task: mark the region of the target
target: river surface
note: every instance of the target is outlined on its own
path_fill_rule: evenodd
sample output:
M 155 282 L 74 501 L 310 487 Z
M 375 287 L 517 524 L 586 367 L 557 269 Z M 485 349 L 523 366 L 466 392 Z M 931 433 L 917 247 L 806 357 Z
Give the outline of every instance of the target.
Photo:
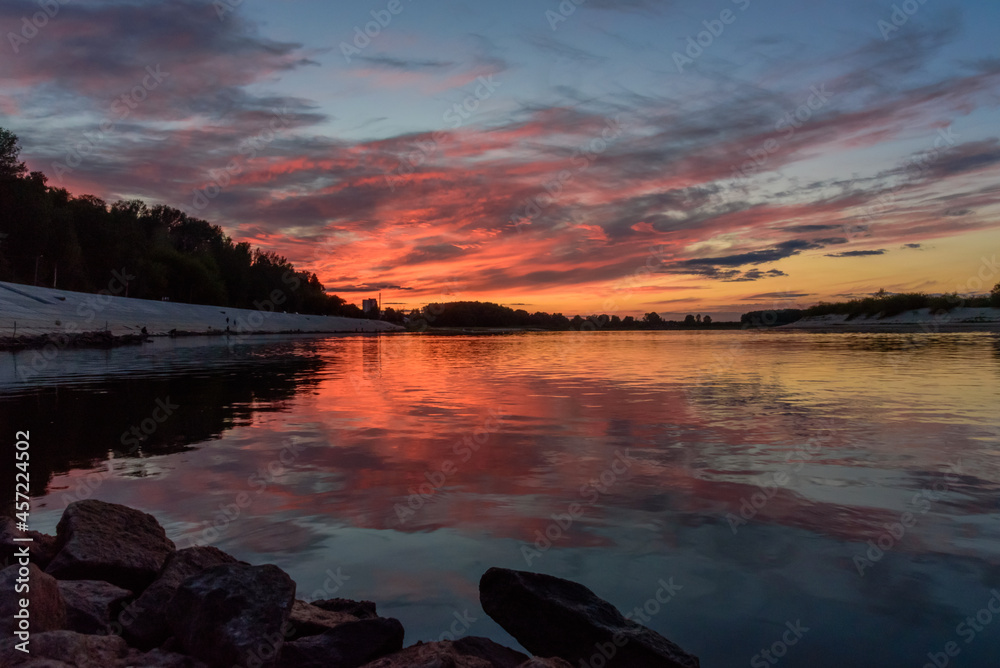
M 252 563 L 276 563 L 293 576 L 303 599 L 339 597 L 377 600 L 380 613 L 403 621 L 409 642 L 477 634 L 515 644 L 478 606 L 477 580 L 490 565 L 544 572 L 578 581 L 691 652 L 711 666 L 880 666 L 922 666 L 936 658 L 955 666 L 1000 666 L 1000 339 L 994 334 L 829 334 L 735 331 L 548 333 L 495 336 L 420 336 L 157 340 L 140 348 L 60 352 L 48 361 L 32 351 L 0 354 L 0 418 L 10 453 L 14 430 L 31 430 L 32 527 L 52 534 L 66 503 L 85 497 L 126 504 L 156 515 L 178 547 L 209 543 Z M 12 454 L 2 467 L 13 475 Z

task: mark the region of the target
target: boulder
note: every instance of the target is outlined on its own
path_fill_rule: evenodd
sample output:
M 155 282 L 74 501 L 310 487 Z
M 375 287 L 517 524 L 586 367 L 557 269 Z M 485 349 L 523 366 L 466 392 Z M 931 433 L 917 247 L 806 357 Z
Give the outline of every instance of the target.
M 287 642 L 283 645 L 277 667 L 282 668 L 356 668 L 381 657 L 400 650 L 403 646 L 404 632 L 403 626 L 398 620 L 389 618 L 379 618 L 345 622 L 320 634 Z
M 14 519 L 3 514 L 0 518 L 0 559 L 3 563 L 8 565 L 15 562 L 15 556 L 23 546 L 27 546 L 30 560 L 37 564 L 40 568 L 45 569 L 56 553 L 56 537 L 34 531 L 23 531 L 18 530 Z M 30 542 L 15 541 L 14 538 L 32 538 Z
M 285 640 L 291 635 L 291 626 L 288 621 L 294 601 L 295 584 L 286 573 L 275 565 L 253 566 L 236 563 L 215 566 L 189 578 L 182 583 L 168 606 L 167 614 L 171 628 L 185 652 L 209 664 L 222 666 L 253 665 L 262 668 L 271 668 Z
M 66 580 L 58 582 L 58 588 L 66 605 L 66 628 L 83 634 L 107 634 L 110 630 L 112 621 L 123 604 L 132 597 L 132 592 L 103 581 L 85 580 Z
M 134 649 L 130 649 L 127 655 L 113 668 L 209 668 L 206 664 L 192 657 L 168 651 L 159 648 L 147 653 Z
M 0 634 L 3 639 L 10 638 L 15 630 L 20 630 L 18 620 L 13 616 L 21 610 L 20 601 L 25 598 L 29 603 L 27 608 L 30 622 L 28 630 L 32 638 L 36 634 L 65 628 L 67 619 L 66 606 L 55 578 L 41 571 L 37 565 L 29 562 L 29 566 L 12 565 L 0 571 Z M 16 587 L 28 585 L 28 592 L 18 592 Z M 26 569 L 26 573 L 22 573 L 22 569 Z
M 498 644 L 486 638 L 468 637 L 455 641 L 442 641 L 417 644 L 364 665 L 363 668 L 505 668 L 519 666 L 529 659 L 526 655 Z
M 166 613 L 169 604 L 180 585 L 187 579 L 215 566 L 232 563 L 240 563 L 232 556 L 214 547 L 202 546 L 183 549 L 169 554 L 156 580 L 131 604 L 119 615 L 118 622 L 124 635 L 131 645 L 146 650 L 161 646 L 171 633 Z
M 535 657 L 517 667 L 519 668 L 573 668 L 572 664 L 565 660 L 560 658 L 543 658 Z
M 522 653 L 494 642 L 486 638 L 474 636 L 466 636 L 452 642 L 453 648 L 461 654 L 468 656 L 473 656 L 487 660 L 496 668 L 516 668 L 529 658 Z
M 356 601 L 348 599 L 335 598 L 321 600 L 311 601 L 310 604 L 321 609 L 332 612 L 342 612 L 350 614 L 360 619 L 374 619 L 378 617 L 376 609 L 376 603 L 371 601 Z
M 482 577 L 480 583 L 480 598 L 483 610 L 529 651 L 538 656 L 563 658 L 574 665 L 589 665 L 596 656 L 606 660 L 606 668 L 697 668 L 700 661 L 672 642 L 652 630 L 627 619 L 612 605 L 581 584 L 547 575 L 491 567 Z
M 84 500 L 71 503 L 64 512 L 57 527 L 57 545 L 59 550 L 47 568 L 47 572 L 59 579 L 103 580 L 137 593 L 142 591 L 155 579 L 168 555 L 175 550 L 174 544 L 167 538 L 164 530 L 153 516 L 125 506 L 94 500 Z
M 294 639 L 321 634 L 346 622 L 358 621 L 360 619 L 352 614 L 345 612 L 333 612 L 325 610 L 300 600 L 295 600 L 292 609 L 289 620 L 294 630 Z
M 120 636 L 105 636 L 81 634 L 73 631 L 61 630 L 35 634 L 31 636 L 29 646 L 30 653 L 26 654 L 16 649 L 14 645 L 15 641 L 8 640 L 0 644 L 0 667 L 17 666 L 55 668 L 116 668 L 128 652 L 127 644 Z

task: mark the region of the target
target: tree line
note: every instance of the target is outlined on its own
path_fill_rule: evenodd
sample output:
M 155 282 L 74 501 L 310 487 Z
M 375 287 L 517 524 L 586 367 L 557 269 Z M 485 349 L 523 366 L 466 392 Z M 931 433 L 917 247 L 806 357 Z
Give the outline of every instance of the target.
M 756 327 L 778 326 L 792 323 L 805 317 L 832 315 L 844 315 L 848 321 L 858 317 L 879 318 L 891 317 L 911 310 L 928 309 L 932 314 L 951 311 L 959 307 L 982 308 L 991 307 L 1000 309 L 1000 282 L 992 288 L 990 295 L 964 296 L 955 292 L 938 295 L 932 295 L 918 292 L 892 294 L 883 289 L 868 297 L 839 302 L 823 302 L 804 309 L 784 309 L 748 312 L 741 316 L 741 322 L 746 325 Z
M 357 306 L 327 292 L 315 273 L 297 270 L 286 258 L 243 242 L 236 243 L 218 226 L 165 205 L 150 206 L 138 199 L 118 201 L 110 204 L 92 195 L 73 196 L 66 189 L 49 186 L 47 178 L 41 171 L 30 172 L 19 159 L 20 147 L 16 134 L 0 127 L 0 281 L 41 285 L 91 293 L 106 289 L 116 272 L 129 278 L 123 296 L 251 309 L 273 298 L 276 290 L 283 296 L 282 309 L 307 314 L 367 317 Z
M 620 317 L 616 315 L 598 314 L 587 316 L 576 315 L 570 318 L 560 313 L 535 312 L 531 313 L 523 309 L 516 309 L 490 302 L 458 301 L 445 303 L 432 303 L 420 309 L 413 309 L 405 319 L 409 329 L 419 331 L 431 328 L 469 327 L 511 329 L 532 329 L 552 331 L 581 330 L 642 330 L 722 327 L 730 323 L 714 323 L 709 315 L 689 315 L 682 321 L 667 321 L 655 312 L 651 312 L 638 319 L 632 316 Z

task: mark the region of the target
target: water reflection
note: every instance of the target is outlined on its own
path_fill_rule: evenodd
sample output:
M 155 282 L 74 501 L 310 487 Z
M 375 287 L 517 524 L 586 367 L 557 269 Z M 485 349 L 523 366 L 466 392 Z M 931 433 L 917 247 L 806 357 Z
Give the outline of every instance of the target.
M 706 666 L 744 663 L 798 618 L 810 629 L 786 665 L 919 665 L 955 635 L 955 624 L 984 605 L 990 588 L 1000 586 L 1000 473 L 997 460 L 998 343 L 992 335 L 864 335 L 737 333 L 546 334 L 499 337 L 373 337 L 302 341 L 286 348 L 260 343 L 234 354 L 215 351 L 199 373 L 138 373 L 139 362 L 120 358 L 110 369 L 131 369 L 128 377 L 94 384 L 101 394 L 63 387 L 7 399 L 5 419 L 45 423 L 33 448 L 45 448 L 53 478 L 35 516 L 53 527 L 61 510 L 60 493 L 107 464 L 107 444 L 144 419 L 164 393 L 197 409 L 164 422 L 142 447 L 145 478 L 130 476 L 126 465 L 103 478 L 96 496 L 153 511 L 181 544 L 209 542 L 251 561 L 280 563 L 306 593 L 320 589 L 338 567 L 350 577 L 336 595 L 373 598 L 406 623 L 409 639 L 436 639 L 449 625 L 453 609 L 478 610 L 476 581 L 489 565 L 529 568 L 583 581 L 624 609 L 640 605 L 655 592 L 657 579 L 672 577 L 685 588 L 649 625 L 701 655 Z M 1000 651 L 1000 636 L 983 634 L 962 651 L 966 666 Z M 470 632 L 510 640 L 480 613 Z

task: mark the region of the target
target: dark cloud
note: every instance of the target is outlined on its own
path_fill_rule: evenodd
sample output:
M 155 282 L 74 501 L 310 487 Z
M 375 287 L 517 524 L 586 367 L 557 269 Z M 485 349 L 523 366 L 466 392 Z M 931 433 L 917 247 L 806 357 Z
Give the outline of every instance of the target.
M 392 70 L 403 71 L 434 71 L 447 70 L 453 67 L 455 63 L 451 61 L 425 60 L 419 59 L 405 59 L 382 55 L 377 55 L 373 56 L 356 56 L 357 60 L 362 61 L 374 66 Z
M 801 298 L 811 296 L 812 293 L 792 292 L 769 292 L 765 293 L 760 293 L 743 298 L 750 301 L 763 300 L 780 300 Z
M 785 272 L 775 269 L 764 271 L 757 269 L 751 269 L 738 276 L 722 279 L 726 282 L 749 282 L 767 278 L 784 277 L 788 275 Z
M 784 227 L 783 230 L 787 232 L 802 234 L 806 234 L 815 232 L 828 231 L 838 229 L 842 229 L 842 225 L 832 224 L 807 224 L 805 225 L 796 225 Z
M 159 85 L 149 92 L 150 103 L 138 104 L 131 112 L 132 119 L 174 121 L 196 115 L 214 119 L 286 105 L 285 98 L 254 96 L 242 89 L 277 74 L 317 63 L 301 44 L 273 40 L 260 35 L 258 28 L 235 11 L 219 21 L 214 4 L 208 0 L 177 0 L 167 3 L 138 3 L 123 0 L 100 3 L 63 3 L 58 17 L 47 26 L 43 37 L 31 41 L 16 58 L 0 58 L 0 78 L 43 86 L 47 100 L 35 99 L 41 104 L 73 103 L 74 109 L 107 112 L 111 101 L 132 90 L 147 77 L 148 67 L 163 74 Z M 0 25 L 17 24 L 21 17 L 38 11 L 38 4 L 29 0 L 5 0 L 0 6 Z M 41 87 L 33 95 L 43 95 Z
M 876 249 L 874 250 L 858 250 L 829 254 L 825 254 L 826 257 L 833 257 L 837 258 L 850 257 L 878 256 L 887 253 L 886 249 Z
M 908 243 L 903 245 L 903 248 L 914 249 L 922 249 L 922 244 L 918 243 Z
M 460 257 L 465 254 L 466 250 L 448 243 L 437 243 L 417 246 L 402 259 L 401 263 L 407 265 L 434 262 Z
M 776 244 L 770 248 L 725 256 L 720 256 L 685 260 L 672 264 L 674 268 L 725 267 L 737 267 L 745 265 L 753 265 L 774 262 L 800 253 L 804 250 L 810 250 L 822 248 L 822 244 L 805 240 L 790 240 Z

